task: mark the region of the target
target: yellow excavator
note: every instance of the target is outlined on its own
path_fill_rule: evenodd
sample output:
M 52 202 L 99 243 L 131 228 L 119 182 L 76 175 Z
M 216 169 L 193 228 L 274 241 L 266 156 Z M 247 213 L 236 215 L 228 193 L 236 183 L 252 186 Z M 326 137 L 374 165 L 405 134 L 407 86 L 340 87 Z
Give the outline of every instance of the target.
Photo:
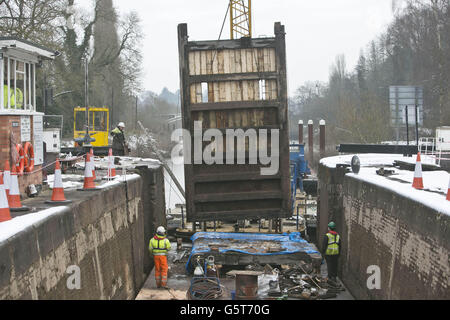
M 105 107 L 101 108 L 89 107 L 89 131 L 91 138 L 96 140 L 90 143 L 94 147 L 109 147 L 108 135 L 109 137 L 109 109 Z M 84 138 L 86 134 L 86 108 L 82 107 L 78 107 L 74 109 L 74 135 L 75 147 L 79 146 L 78 140 L 79 141 Z
M 94 154 L 98 156 L 108 156 L 110 146 L 109 144 L 110 110 L 106 107 L 101 108 L 93 107 L 88 107 L 89 117 L 89 131 L 86 130 L 87 123 L 86 118 L 87 115 L 86 108 L 82 107 L 76 107 L 74 110 L 74 145 L 71 147 L 60 148 L 62 153 L 71 153 L 74 155 L 80 155 L 86 153 L 91 147 L 94 151 Z M 89 138 L 86 138 L 87 132 L 89 132 Z

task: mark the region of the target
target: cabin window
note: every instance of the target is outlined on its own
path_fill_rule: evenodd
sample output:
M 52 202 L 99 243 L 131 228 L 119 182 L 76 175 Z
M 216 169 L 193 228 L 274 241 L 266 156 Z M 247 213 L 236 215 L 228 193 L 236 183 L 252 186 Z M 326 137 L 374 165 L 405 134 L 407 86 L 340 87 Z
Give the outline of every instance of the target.
M 35 64 L 30 63 L 9 57 L 4 56 L 3 61 L 0 65 L 1 69 L 0 74 L 2 84 L 1 88 L 0 103 L 1 110 L 20 110 L 35 111 Z

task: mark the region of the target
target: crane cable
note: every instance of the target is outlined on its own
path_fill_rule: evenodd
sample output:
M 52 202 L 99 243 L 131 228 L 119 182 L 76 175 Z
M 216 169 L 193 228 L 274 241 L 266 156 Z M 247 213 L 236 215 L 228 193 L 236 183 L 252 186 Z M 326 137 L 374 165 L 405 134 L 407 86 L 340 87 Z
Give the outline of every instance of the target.
M 227 19 L 230 8 L 230 2 L 227 6 L 226 14 L 225 15 L 219 35 L 218 40 L 218 41 L 220 40 L 226 23 L 226 19 Z M 218 51 L 216 50 L 215 49 L 211 62 L 211 74 L 213 71 L 213 64 L 216 57 Z

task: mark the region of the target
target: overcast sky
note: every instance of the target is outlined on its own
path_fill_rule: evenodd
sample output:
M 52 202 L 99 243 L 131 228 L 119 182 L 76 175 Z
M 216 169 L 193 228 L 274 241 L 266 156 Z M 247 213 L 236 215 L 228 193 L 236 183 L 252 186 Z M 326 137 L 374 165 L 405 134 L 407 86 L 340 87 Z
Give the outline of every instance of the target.
M 290 94 L 294 93 L 297 88 L 306 81 L 327 81 L 330 67 L 338 54 L 345 54 L 347 61 L 347 68 L 352 69 L 356 63 L 361 49 L 365 49 L 369 42 L 382 32 L 393 19 L 391 0 L 252 0 L 254 25 L 253 38 L 262 35 L 273 36 L 274 22 L 280 22 L 285 25 L 287 36 L 288 81 Z M 179 89 L 177 29 L 178 23 L 188 23 L 188 31 L 191 40 L 214 40 L 218 38 L 225 13 L 228 0 L 114 0 L 114 4 L 121 14 L 135 9 L 140 15 L 145 36 L 142 45 L 144 61 L 144 88 L 158 93 L 166 86 L 172 91 Z M 229 20 L 227 20 L 222 39 L 229 39 Z M 93 0 L 81 0 L 81 3 L 90 4 Z

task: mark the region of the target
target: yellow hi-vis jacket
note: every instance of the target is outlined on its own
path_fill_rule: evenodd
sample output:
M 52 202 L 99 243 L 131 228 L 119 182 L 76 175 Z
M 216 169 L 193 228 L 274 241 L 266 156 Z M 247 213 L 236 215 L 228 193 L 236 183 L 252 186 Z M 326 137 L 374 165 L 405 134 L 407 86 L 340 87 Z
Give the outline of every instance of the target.
M 339 252 L 340 238 L 339 234 L 335 234 L 327 233 L 326 235 L 328 239 L 328 244 L 326 252 L 326 255 L 339 255 Z
M 22 90 L 18 88 L 16 88 L 16 93 L 11 87 L 8 91 L 8 86 L 4 84 L 4 90 L 3 88 L 4 94 L 4 107 L 8 109 L 8 98 L 10 103 L 11 108 L 14 107 L 20 109 L 22 108 L 24 99 Z
M 150 240 L 149 247 L 149 251 L 154 255 L 167 255 L 168 251 L 171 249 L 171 245 L 169 240 L 167 238 L 156 235 L 155 237 Z

